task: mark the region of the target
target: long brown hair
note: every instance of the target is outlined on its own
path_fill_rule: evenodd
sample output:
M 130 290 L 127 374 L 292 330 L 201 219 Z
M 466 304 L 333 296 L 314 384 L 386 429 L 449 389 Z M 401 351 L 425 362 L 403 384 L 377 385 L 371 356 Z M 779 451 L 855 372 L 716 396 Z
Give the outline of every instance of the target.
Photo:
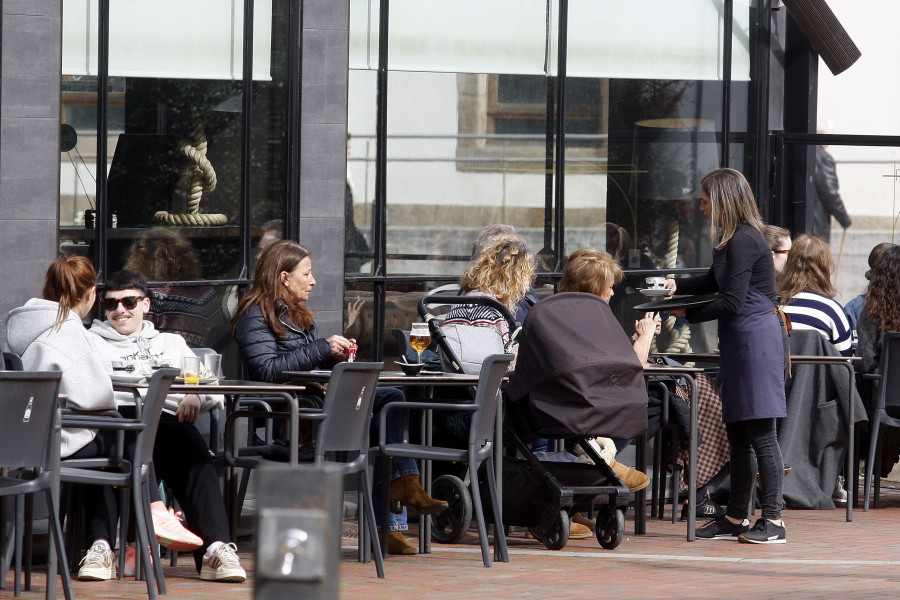
M 59 307 L 56 319 L 53 326 L 57 330 L 68 317 L 69 312 L 86 298 L 96 286 L 97 280 L 97 274 L 90 260 L 81 256 L 71 256 L 56 259 L 50 266 L 47 271 L 42 292 L 43 299 L 57 302 Z
M 563 274 L 558 286 L 559 292 L 583 292 L 601 296 L 611 286 L 621 281 L 623 277 L 623 271 L 613 256 L 609 253 L 591 248 L 577 249 L 568 257 Z
M 833 298 L 837 291 L 831 280 L 831 275 L 834 269 L 834 261 L 829 247 L 822 239 L 806 234 L 801 234 L 794 241 L 783 270 L 777 278 L 777 292 L 783 304 L 788 304 L 799 293 L 808 288 L 812 291 L 826 297 Z
M 706 192 L 711 201 L 711 217 L 710 242 L 717 249 L 723 249 L 741 224 L 746 223 L 761 232 L 764 228 L 753 194 L 748 182 L 740 172 L 729 168 L 721 168 L 708 173 L 701 182 L 701 189 Z M 721 237 L 717 240 L 717 234 Z
M 279 319 L 282 312 L 286 312 L 291 321 L 305 331 L 312 326 L 314 319 L 314 312 L 306 306 L 290 297 L 285 287 L 279 283 L 280 273 L 293 271 L 302 260 L 310 257 L 308 250 L 295 242 L 288 240 L 283 240 L 275 243 L 265 249 L 260 255 L 254 271 L 254 280 L 250 288 L 241 300 L 232 322 L 232 331 L 236 328 L 246 310 L 252 305 L 258 305 L 270 329 L 277 335 L 283 335 L 286 331 Z
M 525 241 L 515 235 L 499 235 L 472 261 L 460 280 L 460 286 L 464 292 L 475 291 L 483 291 L 489 293 L 513 311 L 517 303 L 523 297 L 533 282 L 536 266 L 533 254 L 528 249 Z
M 865 311 L 882 331 L 900 331 L 900 304 L 897 300 L 897 291 L 900 287 L 900 246 L 895 245 L 886 249 L 881 257 L 872 268 L 870 282 L 865 295 Z

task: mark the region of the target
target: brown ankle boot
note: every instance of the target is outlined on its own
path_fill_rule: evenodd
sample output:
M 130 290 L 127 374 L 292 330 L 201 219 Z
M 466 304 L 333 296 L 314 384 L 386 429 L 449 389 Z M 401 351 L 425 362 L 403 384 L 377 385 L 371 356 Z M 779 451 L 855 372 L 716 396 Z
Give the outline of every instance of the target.
M 419 474 L 411 474 L 396 479 L 391 482 L 390 499 L 398 501 L 403 505 L 415 509 L 419 514 L 428 515 L 439 514 L 449 507 L 447 502 L 435 499 L 429 496 L 419 482 Z
M 634 492 L 639 491 L 645 488 L 649 485 L 650 481 L 647 475 L 642 472 L 632 469 L 614 460 L 610 465 L 611 468 L 618 478 L 623 482 L 630 492 Z
M 388 534 L 388 553 L 394 555 L 413 555 L 418 553 L 417 549 L 413 546 L 409 544 L 402 532 L 398 531 L 390 531 Z M 381 542 L 383 538 L 383 533 L 379 531 L 379 542 Z

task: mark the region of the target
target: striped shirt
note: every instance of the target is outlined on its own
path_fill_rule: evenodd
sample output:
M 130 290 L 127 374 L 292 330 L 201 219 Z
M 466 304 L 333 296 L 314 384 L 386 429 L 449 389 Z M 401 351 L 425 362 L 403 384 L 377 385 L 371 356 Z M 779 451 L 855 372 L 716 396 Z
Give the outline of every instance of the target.
M 781 307 L 788 316 L 794 329 L 803 330 L 818 330 L 828 340 L 832 343 L 841 355 L 848 356 L 852 355 L 851 338 L 851 330 L 842 306 L 835 300 L 811 291 L 807 289 L 794 296 L 790 303 Z

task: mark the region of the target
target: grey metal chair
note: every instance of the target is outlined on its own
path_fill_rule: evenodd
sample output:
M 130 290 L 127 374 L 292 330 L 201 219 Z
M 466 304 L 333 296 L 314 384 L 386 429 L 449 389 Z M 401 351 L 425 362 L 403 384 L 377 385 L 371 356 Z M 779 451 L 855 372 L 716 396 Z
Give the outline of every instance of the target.
M 15 571 L 14 596 L 20 596 L 23 540 L 31 535 L 31 520 L 26 518 L 24 496 L 44 491 L 49 513 L 49 529 L 57 555 L 66 599 L 72 600 L 72 589 L 59 515 L 59 486 L 57 475 L 59 456 L 58 417 L 58 392 L 61 372 L 1 372 L 0 377 L 0 468 L 11 470 L 0 478 L 0 497 L 14 496 L 16 509 L 13 528 Z M 54 573 L 48 573 L 47 598 L 52 597 L 54 585 L 49 582 Z M 2 572 L 4 581 L 9 568 L 9 555 L 4 561 Z
M 878 375 L 866 377 L 877 381 L 874 395 L 869 427 L 870 441 L 865 469 L 864 490 L 864 512 L 869 510 L 874 465 L 880 465 L 883 428 L 900 428 L 900 332 L 884 332 Z M 880 492 L 880 477 L 875 483 L 875 506 L 878 507 Z
M 496 547 L 501 561 L 505 563 L 509 560 L 496 481 L 494 476 L 493 443 L 500 387 L 509 365 L 514 358 L 512 354 L 495 354 L 485 358 L 480 374 L 473 403 L 414 402 L 390 403 L 381 409 L 379 417 L 379 444 L 376 453 L 389 458 L 398 457 L 463 463 L 468 466 L 471 495 L 479 533 L 484 567 L 491 567 L 491 561 L 487 532 L 478 483 L 479 466 L 484 462 L 486 466 L 486 476 L 490 492 L 495 525 L 494 530 Z M 409 443 L 408 431 L 404 431 L 404 441 L 392 443 L 386 441 L 388 415 L 395 410 L 441 410 L 470 412 L 472 416 L 467 447 L 463 449 L 439 447 Z M 390 485 L 382 485 L 383 502 L 382 529 L 387 531 Z M 390 482 L 390 461 L 384 461 L 381 481 Z M 381 551 L 386 552 L 387 535 Z
M 166 594 L 164 578 L 150 513 L 149 480 L 149 468 L 153 455 L 153 448 L 161 412 L 170 387 L 179 373 L 178 369 L 160 368 L 150 379 L 147 392 L 143 402 L 140 419 L 118 419 L 95 417 L 84 414 L 64 416 L 63 426 L 84 427 L 137 432 L 134 454 L 129 460 L 122 460 L 118 470 L 102 470 L 85 466 L 77 460 L 62 461 L 60 472 L 61 481 L 74 484 L 111 486 L 130 490 L 137 533 L 136 551 L 140 560 L 138 564 L 146 579 L 148 595 L 152 600 L 156 600 L 158 594 Z M 124 561 L 125 533 L 126 527 L 120 527 L 120 542 L 119 573 L 121 574 Z M 129 502 L 123 500 L 120 507 L 120 522 L 127 523 Z
M 299 418 L 319 422 L 316 434 L 313 461 L 316 465 L 330 465 L 338 467 L 345 476 L 356 475 L 363 517 L 360 521 L 368 530 L 375 559 L 378 577 L 385 577 L 382 552 L 377 542 L 377 530 L 371 494 L 372 487 L 369 475 L 369 429 L 372 416 L 372 407 L 379 376 L 383 368 L 383 363 L 355 363 L 340 363 L 333 367 L 322 409 L 300 409 Z M 226 422 L 226 439 L 231 441 L 234 422 L 238 419 L 269 418 L 287 418 L 286 413 L 273 413 L 264 411 L 242 410 L 231 414 Z M 234 456 L 231 443 L 225 442 L 225 463 L 235 466 L 254 468 L 270 462 L 259 456 Z M 368 563 L 368 557 L 364 549 L 366 539 L 361 530 L 359 541 L 361 559 Z

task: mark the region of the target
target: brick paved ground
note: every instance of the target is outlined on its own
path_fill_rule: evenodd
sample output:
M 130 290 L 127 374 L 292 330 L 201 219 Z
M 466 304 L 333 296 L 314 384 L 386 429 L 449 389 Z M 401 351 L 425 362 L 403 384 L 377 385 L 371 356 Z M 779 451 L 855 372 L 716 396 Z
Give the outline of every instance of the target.
M 514 599 L 596 598 L 609 595 L 636 598 L 897 598 L 900 594 L 900 491 L 886 491 L 880 510 L 855 511 L 853 523 L 844 522 L 844 511 L 786 511 L 787 545 L 757 546 L 718 541 L 685 542 L 685 524 L 674 525 L 667 521 L 648 520 L 648 535 L 634 537 L 630 521 L 624 542 L 614 552 L 601 549 L 594 540 L 571 540 L 562 551 L 550 551 L 519 533 L 510 536 L 511 562 L 484 569 L 474 531 L 460 544 L 449 546 L 435 544 L 433 554 L 389 558 L 386 563 L 388 579 L 377 580 L 373 564 L 357 564 L 354 550 L 345 547 L 340 573 L 342 598 L 363 600 L 437 598 L 445 600 L 483 598 Z M 166 567 L 168 598 L 200 599 L 252 598 L 252 581 L 240 585 L 204 583 L 197 578 L 189 561 L 183 559 L 177 568 Z M 144 583 L 128 579 L 101 583 L 76 583 L 76 598 L 146 598 Z M 44 577 L 38 572 L 33 590 L 24 594 L 24 598 L 43 598 Z M 246 567 L 253 565 L 248 542 L 240 548 Z M 11 578 L 0 598 L 12 598 Z

